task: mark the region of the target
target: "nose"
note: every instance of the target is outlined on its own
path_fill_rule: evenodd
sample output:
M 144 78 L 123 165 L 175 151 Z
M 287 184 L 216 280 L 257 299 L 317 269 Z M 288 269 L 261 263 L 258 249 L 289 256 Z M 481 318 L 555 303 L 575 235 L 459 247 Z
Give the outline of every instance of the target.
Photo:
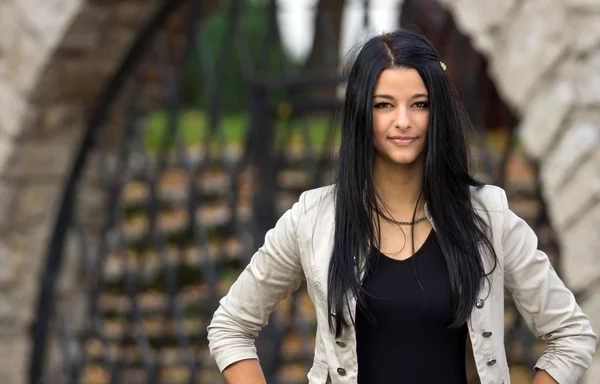
M 405 107 L 400 107 L 397 112 L 394 123 L 395 127 L 406 130 L 410 127 L 410 123 L 409 119 L 408 112 Z

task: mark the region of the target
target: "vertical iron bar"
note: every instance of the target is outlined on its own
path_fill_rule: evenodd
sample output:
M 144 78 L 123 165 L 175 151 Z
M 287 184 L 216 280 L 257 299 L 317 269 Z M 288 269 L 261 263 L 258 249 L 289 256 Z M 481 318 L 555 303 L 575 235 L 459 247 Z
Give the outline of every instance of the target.
M 251 161 L 258 171 L 258 178 L 257 189 L 253 201 L 253 237 L 256 244 L 262 244 L 266 232 L 272 227 L 276 217 L 274 204 L 275 198 L 275 166 L 272 155 L 273 135 L 272 121 L 268 115 L 267 89 L 257 83 L 251 90 L 251 124 L 250 129 L 251 145 Z M 256 341 L 257 348 L 262 367 L 268 382 L 274 382 L 274 372 L 277 365 L 278 353 L 278 343 L 272 342 L 279 338 L 273 323 L 270 323 L 263 329 Z

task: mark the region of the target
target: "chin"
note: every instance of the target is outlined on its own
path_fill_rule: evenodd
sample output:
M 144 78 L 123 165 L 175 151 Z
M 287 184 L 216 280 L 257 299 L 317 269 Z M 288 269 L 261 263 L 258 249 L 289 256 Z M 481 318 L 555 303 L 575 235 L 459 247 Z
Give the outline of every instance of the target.
M 404 164 L 402 165 L 412 164 L 418 162 L 421 158 L 420 154 L 415 151 L 406 151 L 403 153 L 397 153 L 399 152 L 389 154 L 388 159 L 397 164 Z
M 411 155 L 405 154 L 407 155 L 398 156 L 398 154 L 394 154 L 390 156 L 385 156 L 384 161 L 385 161 L 394 165 L 408 165 L 417 164 L 420 158 L 418 155 L 414 154 L 415 155 Z
M 417 164 L 417 160 L 416 158 L 414 159 L 409 159 L 397 160 L 393 161 L 394 164 L 399 165 L 413 165 Z

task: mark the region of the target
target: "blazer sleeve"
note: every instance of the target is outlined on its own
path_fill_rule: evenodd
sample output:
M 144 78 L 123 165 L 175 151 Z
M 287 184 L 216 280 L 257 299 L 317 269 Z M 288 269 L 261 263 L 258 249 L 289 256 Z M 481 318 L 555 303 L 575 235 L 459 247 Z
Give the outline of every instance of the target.
M 255 339 L 262 328 L 267 324 L 269 316 L 279 303 L 299 287 L 304 277 L 301 265 L 297 237 L 297 228 L 300 218 L 303 195 L 300 200 L 279 219 L 274 228 L 267 232 L 264 243 L 253 256 L 250 262 L 231 287 L 227 295 L 220 300 L 220 305 L 214 314 L 211 323 L 207 328 L 210 354 L 215 360 L 221 372 L 231 364 L 241 360 L 258 358 L 255 346 Z
M 508 208 L 506 196 L 503 192 L 503 200 L 505 224 L 503 236 L 505 286 L 511 291 L 518 310 L 536 337 L 546 340 L 546 350 L 535 365 L 535 370 L 544 370 L 561 384 L 576 384 L 590 365 L 595 352 L 597 337 L 591 327 L 588 317 L 583 313 L 574 296 L 557 275 L 546 254 L 538 250 L 538 238 L 525 221 L 520 218 Z

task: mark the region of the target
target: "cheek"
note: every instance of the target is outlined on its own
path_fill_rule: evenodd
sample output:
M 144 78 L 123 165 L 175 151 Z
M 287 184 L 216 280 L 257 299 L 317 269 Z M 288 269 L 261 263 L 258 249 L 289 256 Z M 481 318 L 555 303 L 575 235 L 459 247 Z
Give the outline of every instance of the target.
M 429 113 L 423 113 L 420 117 L 419 115 L 418 124 L 419 129 L 424 135 L 427 132 L 429 123 Z
M 373 116 L 373 135 L 374 139 L 378 139 L 385 135 L 386 135 L 387 130 L 387 126 L 384 120 L 385 120 L 382 116 L 375 114 Z

